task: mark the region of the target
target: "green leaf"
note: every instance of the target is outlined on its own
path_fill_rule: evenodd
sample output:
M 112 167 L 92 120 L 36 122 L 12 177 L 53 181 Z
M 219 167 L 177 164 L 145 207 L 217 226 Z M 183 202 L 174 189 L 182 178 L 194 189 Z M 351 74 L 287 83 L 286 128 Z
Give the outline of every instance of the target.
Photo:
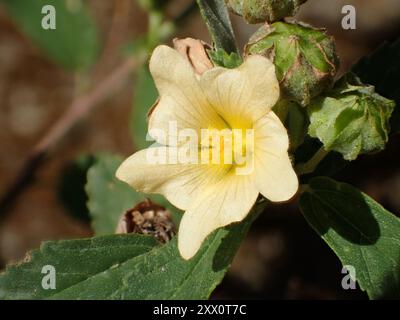
M 0 277 L 0 298 L 15 299 L 37 299 L 42 298 L 65 299 L 200 299 L 207 298 L 223 278 L 253 220 L 264 207 L 262 202 L 244 221 L 215 231 L 208 237 L 195 257 L 188 261 L 182 259 L 178 251 L 176 238 L 162 246 L 157 246 L 154 239 L 139 235 L 112 235 L 83 240 L 74 240 L 45 243 L 39 251 L 34 251 L 29 261 L 9 268 Z M 137 196 L 131 188 L 115 179 L 114 173 L 121 161 L 119 157 L 103 155 L 98 157 L 95 165 L 89 170 L 87 190 L 89 195 L 89 208 L 94 218 L 94 225 L 98 232 L 113 232 L 116 226 L 116 222 L 124 210 L 124 205 L 130 206 Z M 56 270 L 57 287 L 55 291 L 41 289 L 41 281 L 44 276 L 41 272 L 43 265 L 53 265 Z
M 313 228 L 327 243 L 333 250 L 344 265 L 351 265 L 355 267 L 356 273 L 356 279 L 362 289 L 366 291 L 371 299 L 388 298 L 400 298 L 400 219 L 386 210 L 374 200 L 350 185 L 336 182 L 330 179 L 320 177 L 312 179 L 300 199 L 300 208 L 308 222 Z
M 225 50 L 221 49 L 216 49 L 218 50 L 209 50 L 208 53 L 211 59 L 215 65 L 220 66 L 231 69 L 236 68 L 241 65 L 242 61 L 241 57 L 236 53 L 232 51 L 229 55 Z
M 102 275 L 104 271 L 111 270 L 116 268 L 129 259 L 149 251 L 157 245 L 156 240 L 150 237 L 138 235 L 114 235 L 88 239 L 74 240 L 67 240 L 43 243 L 40 249 L 34 251 L 28 255 L 28 260 L 22 263 L 8 267 L 4 273 L 0 274 L 0 299 L 40 299 L 47 298 L 85 281 L 97 275 Z M 42 268 L 47 265 L 54 266 L 56 273 L 56 290 L 45 290 L 42 286 L 42 280 L 45 274 L 42 274 Z M 86 299 L 91 299 L 91 294 L 87 294 Z
M 103 154 L 97 156 L 95 164 L 89 169 L 87 179 L 86 191 L 89 199 L 87 204 L 92 221 L 92 225 L 96 235 L 114 234 L 119 220 L 123 213 L 129 209 L 133 208 L 138 203 L 148 198 L 154 202 L 167 208 L 171 212 L 175 225 L 179 222 L 182 212 L 173 206 L 161 195 L 148 195 L 137 192 L 125 183 L 120 181 L 114 176 L 117 169 L 122 162 L 121 156 Z
M 160 248 L 156 248 L 149 252 L 131 259 L 116 267 L 94 276 L 85 281 L 56 294 L 51 298 L 58 299 L 105 299 L 206 299 L 221 281 L 233 259 L 238 248 L 252 222 L 252 216 L 241 223 L 233 225 L 227 228 L 219 229 L 209 236 L 196 256 L 188 261 L 183 260 L 178 253 L 176 238 Z
M 206 24 L 216 49 L 222 49 L 228 53 L 234 52 L 239 54 L 236 44 L 235 38 L 231 23 L 225 2 L 220 0 L 197 0 L 197 3 L 200 9 L 200 12 Z
M 386 43 L 369 56 L 362 59 L 353 67 L 353 70 L 360 78 L 364 82 L 375 86 L 377 92 L 387 98 L 394 100 L 396 103 L 396 108 L 391 119 L 391 127 L 392 133 L 400 132 L 400 89 L 399 85 L 400 81 L 400 38 L 398 40 L 392 43 Z
M 0 3 L 4 5 L 8 12 L 17 23 L 25 34 L 39 47 L 47 54 L 49 58 L 67 68 L 74 69 L 79 69 L 88 67 L 96 60 L 99 50 L 99 44 L 97 28 L 87 9 L 86 4 L 80 0 L 74 1 L 40 0 L 29 1 L 23 0 L 1 0 Z M 56 30 L 46 30 L 42 28 L 42 19 L 47 15 L 42 13 L 42 8 L 46 5 L 51 5 L 55 7 L 56 11 Z
M 87 180 L 87 173 L 89 169 L 95 162 L 96 158 L 89 154 L 83 154 L 79 156 L 71 163 L 66 166 L 63 171 L 57 187 L 57 193 L 60 200 L 71 216 L 88 223 L 90 220 L 88 209 L 86 204 L 88 199 L 86 194 L 85 187 Z
M 33 252 L 28 262 L 9 267 L 6 272 L 0 275 L 0 299 L 40 299 L 44 298 L 59 299 L 203 299 L 207 298 L 223 278 L 243 238 L 247 232 L 257 212 L 241 223 L 217 230 L 208 237 L 200 250 L 195 257 L 188 261 L 182 259 L 178 253 L 176 238 L 163 246 L 157 246 L 155 240 L 149 237 L 138 235 L 120 235 L 104 236 L 90 239 L 47 242 L 42 245 L 41 249 Z M 56 290 L 42 290 L 41 283 L 44 276 L 41 272 L 44 265 L 51 265 L 55 267 L 56 273 Z M 264 205 L 260 205 L 257 210 L 262 210 Z
M 107 155 L 99 155 L 97 159 L 96 163 L 89 169 L 87 179 L 86 191 L 89 199 L 87 204 L 92 220 L 92 225 L 96 235 L 111 234 L 115 233 L 118 222 L 122 214 L 127 210 L 134 207 L 138 203 L 144 200 L 143 196 L 116 178 L 115 173 L 122 160 L 119 156 Z
M 388 140 L 389 124 L 389 120 L 395 106 L 394 102 L 383 97 L 377 94 L 372 86 L 366 86 L 360 83 L 359 79 L 349 73 L 337 83 L 334 89 L 322 96 L 313 100 L 308 109 L 310 116 L 309 134 L 313 137 L 317 137 L 323 144 L 327 151 L 333 150 L 342 153 L 346 160 L 355 160 L 359 154 L 374 152 L 383 150 Z
M 150 73 L 147 65 L 145 65 L 140 69 L 138 70 L 136 78 L 135 93 L 133 101 L 134 103 L 130 121 L 130 127 L 133 141 L 136 148 L 143 149 L 151 145 L 152 142 L 146 140 L 148 129 L 147 115 L 150 109 L 157 99 L 158 93 Z

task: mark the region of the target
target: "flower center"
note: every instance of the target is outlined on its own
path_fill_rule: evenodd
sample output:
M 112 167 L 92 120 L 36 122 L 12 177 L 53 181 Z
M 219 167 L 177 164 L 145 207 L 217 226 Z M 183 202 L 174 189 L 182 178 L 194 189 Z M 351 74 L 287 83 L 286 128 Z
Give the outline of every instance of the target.
M 201 146 L 202 162 L 213 164 L 234 166 L 235 167 L 246 167 L 252 159 L 253 154 L 254 136 L 253 129 L 228 129 L 228 128 L 221 130 L 210 128 L 202 131 Z

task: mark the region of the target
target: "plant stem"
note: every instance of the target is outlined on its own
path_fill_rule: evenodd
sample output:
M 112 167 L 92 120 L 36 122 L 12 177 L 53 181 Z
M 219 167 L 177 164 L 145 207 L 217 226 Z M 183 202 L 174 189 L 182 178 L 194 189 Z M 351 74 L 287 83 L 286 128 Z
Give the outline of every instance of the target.
M 196 0 L 200 10 L 200 13 L 208 29 L 213 42 L 216 49 L 221 48 L 229 54 L 233 52 L 240 54 L 236 43 L 236 39 L 234 33 L 227 8 L 225 2 L 221 0 Z
M 326 151 L 323 146 L 313 155 L 314 156 L 305 163 L 298 164 L 296 167 L 296 171 L 299 176 L 307 174 L 314 172 L 317 167 L 322 160 L 328 155 L 329 151 Z

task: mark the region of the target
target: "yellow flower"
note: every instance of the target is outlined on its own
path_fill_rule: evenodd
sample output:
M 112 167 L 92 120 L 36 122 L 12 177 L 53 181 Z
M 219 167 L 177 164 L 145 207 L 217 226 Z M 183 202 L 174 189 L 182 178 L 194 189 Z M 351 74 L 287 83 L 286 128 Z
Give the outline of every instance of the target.
M 216 229 L 244 219 L 255 203 L 259 193 L 271 201 L 277 202 L 289 200 L 298 190 L 298 180 L 288 156 L 289 142 L 287 132 L 279 119 L 271 110 L 279 97 L 279 85 L 275 75 L 274 65 L 266 58 L 256 55 L 248 57 L 240 67 L 233 69 L 215 67 L 206 71 L 200 75 L 195 73 L 189 62 L 182 57 L 176 50 L 166 46 L 159 46 L 154 50 L 150 62 L 150 70 L 160 95 L 160 99 L 149 120 L 149 132 L 159 145 L 138 152 L 125 160 L 116 173 L 119 179 L 129 184 L 138 191 L 163 194 L 173 205 L 185 211 L 178 232 L 178 246 L 183 259 L 189 259 L 194 256 L 207 236 Z M 188 128 L 202 138 L 191 140 L 191 146 L 196 143 L 195 148 L 184 150 L 201 151 L 201 158 L 197 155 L 191 157 L 192 161 L 174 161 L 185 144 L 177 136 Z M 242 130 L 243 134 L 233 135 L 232 146 L 210 138 L 204 139 L 204 131 L 231 132 Z M 167 161 L 155 163 L 153 157 L 164 157 Z M 238 155 L 245 155 L 245 164 L 237 161 Z M 213 161 L 213 155 L 220 156 L 220 163 Z M 176 130 L 172 130 L 171 122 L 176 125 Z M 230 154 L 233 162 L 226 161 Z M 246 135 L 249 130 L 254 135 Z

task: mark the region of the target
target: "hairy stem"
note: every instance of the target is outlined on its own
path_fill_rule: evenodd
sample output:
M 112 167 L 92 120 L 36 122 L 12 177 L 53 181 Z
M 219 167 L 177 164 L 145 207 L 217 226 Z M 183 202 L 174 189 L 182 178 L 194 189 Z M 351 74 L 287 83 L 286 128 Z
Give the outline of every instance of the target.
M 322 160 L 329 154 L 329 151 L 326 151 L 322 146 L 313 156 L 311 159 L 304 163 L 299 164 L 295 167 L 296 171 L 299 176 L 307 174 L 314 172 L 317 167 Z
M 239 54 L 239 51 L 236 44 L 236 41 L 229 15 L 225 2 L 222 0 L 196 0 L 199 7 L 201 15 L 208 29 L 213 42 L 216 49 L 223 49 L 228 53 L 235 52 Z

